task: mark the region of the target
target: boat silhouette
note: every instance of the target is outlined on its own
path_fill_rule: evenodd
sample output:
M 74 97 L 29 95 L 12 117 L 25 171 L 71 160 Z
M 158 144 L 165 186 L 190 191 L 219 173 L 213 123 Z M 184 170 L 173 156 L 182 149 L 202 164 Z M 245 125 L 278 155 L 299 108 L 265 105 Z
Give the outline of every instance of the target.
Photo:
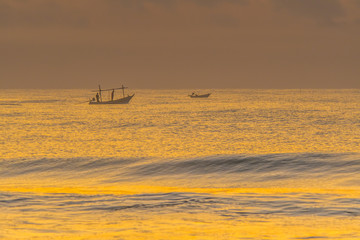
M 122 84 L 122 87 L 118 88 L 106 89 L 101 89 L 101 87 L 99 84 L 99 89 L 92 92 L 96 92 L 96 96 L 94 98 L 90 99 L 89 104 L 128 104 L 135 94 L 125 96 L 125 92 L 124 90 L 128 87 L 124 87 Z M 106 92 L 108 91 L 112 91 L 110 100 L 103 101 L 102 94 L 102 92 Z M 116 90 L 122 89 L 123 95 L 123 97 L 122 98 L 114 99 L 115 91 Z
M 192 95 L 188 95 L 192 98 L 207 98 L 212 94 L 210 93 L 200 95 L 195 93 L 190 94 Z

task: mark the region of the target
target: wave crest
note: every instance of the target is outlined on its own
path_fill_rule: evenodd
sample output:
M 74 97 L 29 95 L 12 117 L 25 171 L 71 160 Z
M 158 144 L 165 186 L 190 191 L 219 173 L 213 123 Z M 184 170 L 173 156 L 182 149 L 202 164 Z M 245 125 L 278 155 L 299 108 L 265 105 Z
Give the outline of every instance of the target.
M 66 178 L 77 178 L 96 177 L 108 182 L 113 182 L 133 179 L 133 180 L 161 178 L 189 178 L 214 177 L 234 179 L 240 179 L 251 181 L 263 181 L 287 179 L 329 177 L 344 178 L 353 184 L 359 184 L 360 164 L 360 154 L 328 154 L 304 153 L 302 154 L 275 154 L 253 155 L 220 155 L 205 157 L 182 159 L 159 160 L 146 158 L 79 158 L 57 159 L 53 158 L 31 159 L 13 159 L 0 161 L 0 176 L 5 177 L 16 177 L 22 175 L 40 174 L 51 175 L 60 175 Z

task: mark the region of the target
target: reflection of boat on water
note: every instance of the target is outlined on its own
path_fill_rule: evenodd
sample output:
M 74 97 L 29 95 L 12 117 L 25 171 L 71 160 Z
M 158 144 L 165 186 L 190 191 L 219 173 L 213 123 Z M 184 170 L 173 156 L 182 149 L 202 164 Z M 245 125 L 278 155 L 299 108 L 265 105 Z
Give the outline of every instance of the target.
M 195 93 L 190 94 L 192 95 L 188 95 L 192 98 L 208 98 L 209 97 L 211 93 L 210 93 L 199 95 Z
M 100 84 L 99 86 L 99 90 L 93 92 L 96 92 L 96 96 L 89 101 L 89 104 L 125 104 L 129 103 L 132 98 L 135 94 L 130 95 L 126 96 L 125 95 L 124 89 L 128 88 L 123 86 L 121 88 L 105 89 L 101 89 Z M 110 100 L 103 101 L 102 96 L 102 92 L 106 92 L 104 91 L 111 91 L 111 95 Z M 115 91 L 116 90 L 121 89 L 122 89 L 123 95 L 123 97 L 122 98 L 114 99 Z

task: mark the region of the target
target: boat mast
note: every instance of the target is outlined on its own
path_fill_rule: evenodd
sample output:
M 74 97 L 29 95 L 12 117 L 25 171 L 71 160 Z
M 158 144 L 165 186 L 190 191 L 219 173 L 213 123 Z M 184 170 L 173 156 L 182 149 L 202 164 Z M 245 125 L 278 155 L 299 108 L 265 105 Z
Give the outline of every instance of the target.
M 99 84 L 99 90 L 100 100 L 102 103 L 102 97 L 101 90 L 101 86 Z
M 125 85 L 121 85 L 121 88 L 119 88 L 123 90 L 123 97 L 125 97 L 125 88 L 128 88 L 123 86 Z
M 113 99 L 115 90 L 122 89 L 123 93 L 123 97 L 125 98 L 125 91 L 124 91 L 127 87 L 126 88 L 123 84 L 122 87 L 118 88 L 106 89 L 101 89 L 101 87 L 102 86 L 98 85 L 98 90 L 93 90 L 93 92 L 97 92 L 97 95 L 99 95 L 99 102 L 103 102 L 102 99 L 102 92 L 107 91 L 112 91 L 111 96 L 112 96 L 111 99 Z

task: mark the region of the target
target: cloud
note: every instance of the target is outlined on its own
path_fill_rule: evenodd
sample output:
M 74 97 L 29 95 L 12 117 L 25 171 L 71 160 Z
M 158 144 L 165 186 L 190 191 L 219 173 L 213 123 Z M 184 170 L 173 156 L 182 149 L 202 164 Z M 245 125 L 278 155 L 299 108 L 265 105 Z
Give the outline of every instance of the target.
M 142 9 L 146 8 L 146 5 L 149 4 L 153 4 L 162 6 L 167 7 L 173 6 L 177 1 L 178 0 L 98 0 L 98 3 L 102 3 L 100 2 L 107 4 L 111 6 L 120 7 L 131 8 Z
M 129 7 L 145 8 L 147 4 L 152 4 L 167 7 L 178 5 L 179 5 L 183 3 L 191 3 L 199 6 L 208 7 L 213 7 L 229 3 L 239 5 L 248 5 L 250 0 L 106 0 L 103 2 L 106 2 L 111 5 L 115 5 Z
M 141 21 L 136 18 L 145 17 L 140 15 L 146 13 L 154 19 L 158 19 L 158 14 L 173 18 L 167 14 L 178 13 L 180 10 L 182 13 L 194 11 L 198 11 L 198 16 L 207 15 L 201 10 L 210 9 L 217 12 L 223 6 L 227 6 L 230 4 L 236 6 L 243 6 L 249 4 L 249 0 L 84 0 L 70 1 L 54 0 L 50 1 L 46 0 L 0 0 L 0 26 L 14 27 L 19 26 L 27 27 L 31 26 L 38 27 L 46 27 L 51 26 L 56 27 L 60 26 L 75 27 L 82 27 L 94 24 L 115 24 L 126 19 L 131 19 L 131 21 Z M 228 20 L 232 16 L 218 20 L 227 25 L 232 23 Z
M 346 12 L 342 3 L 338 0 L 272 0 L 273 4 L 278 8 L 284 9 L 288 11 L 292 14 L 295 14 L 299 16 L 304 17 L 311 18 L 323 23 L 334 23 L 337 18 L 345 16 Z
M 78 13 L 77 15 L 76 9 L 66 8 L 67 7 L 59 2 L 55 1 L 33 0 L 35 1 L 16 0 L 12 1 L 0 0 L 0 26 L 39 26 L 43 27 L 50 26 L 68 25 L 75 26 L 83 26 L 87 24 L 86 18 L 82 17 Z
M 241 5 L 247 5 L 249 4 L 249 0 L 189 0 L 187 1 L 192 2 L 198 5 L 203 6 L 211 7 L 226 3 L 236 4 Z

